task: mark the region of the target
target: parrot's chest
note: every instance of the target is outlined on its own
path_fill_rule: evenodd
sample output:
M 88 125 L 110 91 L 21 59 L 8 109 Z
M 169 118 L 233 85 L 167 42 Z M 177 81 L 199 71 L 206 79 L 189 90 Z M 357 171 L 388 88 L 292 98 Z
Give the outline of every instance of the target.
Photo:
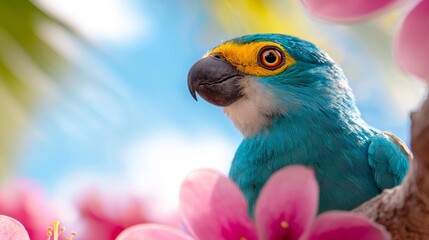
M 268 178 L 274 172 L 286 166 L 299 164 L 308 166 L 314 169 L 320 175 L 333 171 L 339 172 L 348 170 L 353 167 L 353 164 L 359 161 L 363 161 L 366 156 L 363 150 L 366 144 L 361 146 L 357 145 L 354 147 L 349 146 L 346 148 L 339 147 L 340 143 L 334 144 L 332 141 L 329 143 L 321 141 L 307 144 L 303 141 L 294 145 L 286 145 L 291 142 L 277 143 L 261 143 L 261 146 L 239 148 L 234 158 L 231 173 L 240 172 L 243 177 L 249 175 L 256 179 L 260 178 L 263 179 Z M 272 145 L 269 147 L 266 145 Z
M 261 139 L 257 141 L 243 141 L 236 153 L 231 167 L 230 176 L 239 186 L 248 199 L 256 199 L 262 187 L 272 174 L 278 170 L 286 166 L 299 164 L 307 166 L 314 169 L 320 186 L 320 211 L 332 209 L 349 209 L 354 208 L 357 203 L 361 201 L 361 196 L 378 194 L 378 190 L 372 182 L 367 180 L 373 178 L 372 173 L 367 160 L 367 151 L 369 143 L 368 139 L 370 134 L 363 134 L 363 136 L 342 136 L 316 135 L 308 134 L 307 136 L 297 135 L 293 138 L 285 138 L 282 142 L 275 138 Z M 366 188 L 368 192 L 363 194 L 360 192 L 361 186 L 366 184 L 371 185 Z M 249 200 L 250 205 L 255 203 Z

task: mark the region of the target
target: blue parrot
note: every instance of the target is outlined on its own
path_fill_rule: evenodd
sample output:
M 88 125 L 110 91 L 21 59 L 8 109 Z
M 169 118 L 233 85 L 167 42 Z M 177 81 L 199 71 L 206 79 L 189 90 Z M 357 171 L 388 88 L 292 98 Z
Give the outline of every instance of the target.
M 409 151 L 401 141 L 390 133 L 381 131 L 369 125 L 362 119 L 347 80 L 341 69 L 328 55 L 313 44 L 295 37 L 279 34 L 257 34 L 239 37 L 225 42 L 211 50 L 200 60 L 191 67 L 188 76 L 188 85 L 191 95 L 197 100 L 196 92 L 208 102 L 221 107 L 244 137 L 234 156 L 229 175 L 238 185 L 247 199 L 251 214 L 260 190 L 271 175 L 278 170 L 289 165 L 301 164 L 314 168 L 320 188 L 319 213 L 332 209 L 351 210 L 384 190 L 400 184 L 408 169 Z

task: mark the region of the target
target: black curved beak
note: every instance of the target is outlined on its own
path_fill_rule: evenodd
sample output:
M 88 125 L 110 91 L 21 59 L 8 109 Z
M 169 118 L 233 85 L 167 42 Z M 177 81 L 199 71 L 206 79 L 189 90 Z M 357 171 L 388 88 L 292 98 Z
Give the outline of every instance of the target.
M 188 87 L 191 94 L 194 99 L 197 100 L 196 92 L 205 100 L 215 105 L 223 107 L 228 106 L 242 97 L 241 89 L 239 83 L 239 82 L 245 76 L 220 55 L 210 55 L 196 62 L 191 68 L 188 74 Z

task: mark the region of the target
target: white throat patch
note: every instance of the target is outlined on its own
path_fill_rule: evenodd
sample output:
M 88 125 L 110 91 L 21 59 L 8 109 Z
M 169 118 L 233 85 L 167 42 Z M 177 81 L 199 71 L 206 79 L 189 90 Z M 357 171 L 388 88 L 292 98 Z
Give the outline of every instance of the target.
M 275 114 L 283 113 L 287 110 L 282 106 L 276 98 L 271 90 L 254 81 L 251 77 L 244 77 L 241 81 L 241 85 L 243 97 L 237 101 L 223 109 L 225 113 L 232 121 L 237 128 L 238 128 L 245 138 L 255 134 L 270 124 L 271 116 Z

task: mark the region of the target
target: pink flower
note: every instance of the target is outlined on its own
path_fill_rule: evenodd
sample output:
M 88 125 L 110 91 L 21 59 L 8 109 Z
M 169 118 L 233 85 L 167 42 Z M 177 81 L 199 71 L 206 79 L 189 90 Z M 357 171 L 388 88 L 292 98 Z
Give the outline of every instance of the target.
M 396 60 L 403 69 L 409 73 L 429 82 L 429 69 L 428 65 L 429 59 L 429 24 L 429 1 L 425 0 L 421 0 L 409 11 L 402 22 L 398 32 L 395 38 L 394 53 Z M 361 20 L 375 13 L 385 9 L 393 3 L 398 2 L 397 0 L 301 0 L 308 12 L 317 17 L 325 20 L 343 22 Z M 408 1 L 413 3 L 415 1 Z
M 0 215 L 0 240 L 31 240 L 27 231 L 21 223 L 15 219 L 4 215 Z M 53 221 L 53 227 L 45 228 L 45 235 L 44 239 L 51 240 L 60 240 L 60 236 L 65 232 L 65 227 L 59 228 L 59 221 Z M 65 239 L 72 240 L 77 235 L 76 232 L 71 232 L 71 236 Z
M 23 224 L 28 232 L 28 234 L 32 240 L 46 240 L 47 227 L 55 220 L 55 212 L 45 197 L 43 190 L 38 185 L 31 181 L 22 179 L 16 180 L 17 179 L 7 182 L 0 190 L 0 214 L 9 216 L 17 220 Z
M 379 226 L 362 216 L 350 212 L 336 211 L 324 213 L 315 219 L 318 206 L 318 185 L 313 171 L 302 166 L 290 166 L 276 172 L 268 181 L 262 190 L 256 204 L 254 221 L 247 215 L 247 204 L 237 185 L 220 173 L 210 170 L 200 170 L 189 175 L 182 184 L 180 199 L 180 207 L 183 219 L 192 236 L 198 239 L 210 240 L 226 239 L 245 240 L 268 239 L 306 239 L 310 240 L 332 239 L 389 239 L 388 234 Z M 117 240 L 158 239 L 193 239 L 177 229 L 158 225 L 143 225 L 128 228 L 118 236 Z
M 27 232 L 22 224 L 18 221 L 12 218 L 8 217 L 9 216 L 0 215 L 0 239 L 5 240 L 30 240 L 30 238 Z
M 394 49 L 396 58 L 401 67 L 408 72 L 429 82 L 429 29 L 429 1 L 425 0 L 417 4 L 416 5 L 405 18 L 399 31 L 396 39 Z
M 111 240 L 115 239 L 118 234 L 128 227 L 136 224 L 148 222 L 148 212 L 146 208 L 147 205 L 145 200 L 138 196 L 119 194 L 107 194 L 97 189 L 91 188 L 78 200 L 78 210 L 79 214 L 78 223 L 80 226 L 79 231 L 79 236 L 85 236 L 85 239 L 96 239 Z
M 343 22 L 355 21 L 360 20 L 381 11 L 397 0 L 333 0 L 301 0 L 303 4 L 310 13 L 315 16 L 325 20 Z
M 141 239 L 148 240 L 193 240 L 195 239 L 175 228 L 169 226 L 157 224 L 141 224 L 133 226 L 126 229 L 120 233 L 116 240 L 143 240 Z

